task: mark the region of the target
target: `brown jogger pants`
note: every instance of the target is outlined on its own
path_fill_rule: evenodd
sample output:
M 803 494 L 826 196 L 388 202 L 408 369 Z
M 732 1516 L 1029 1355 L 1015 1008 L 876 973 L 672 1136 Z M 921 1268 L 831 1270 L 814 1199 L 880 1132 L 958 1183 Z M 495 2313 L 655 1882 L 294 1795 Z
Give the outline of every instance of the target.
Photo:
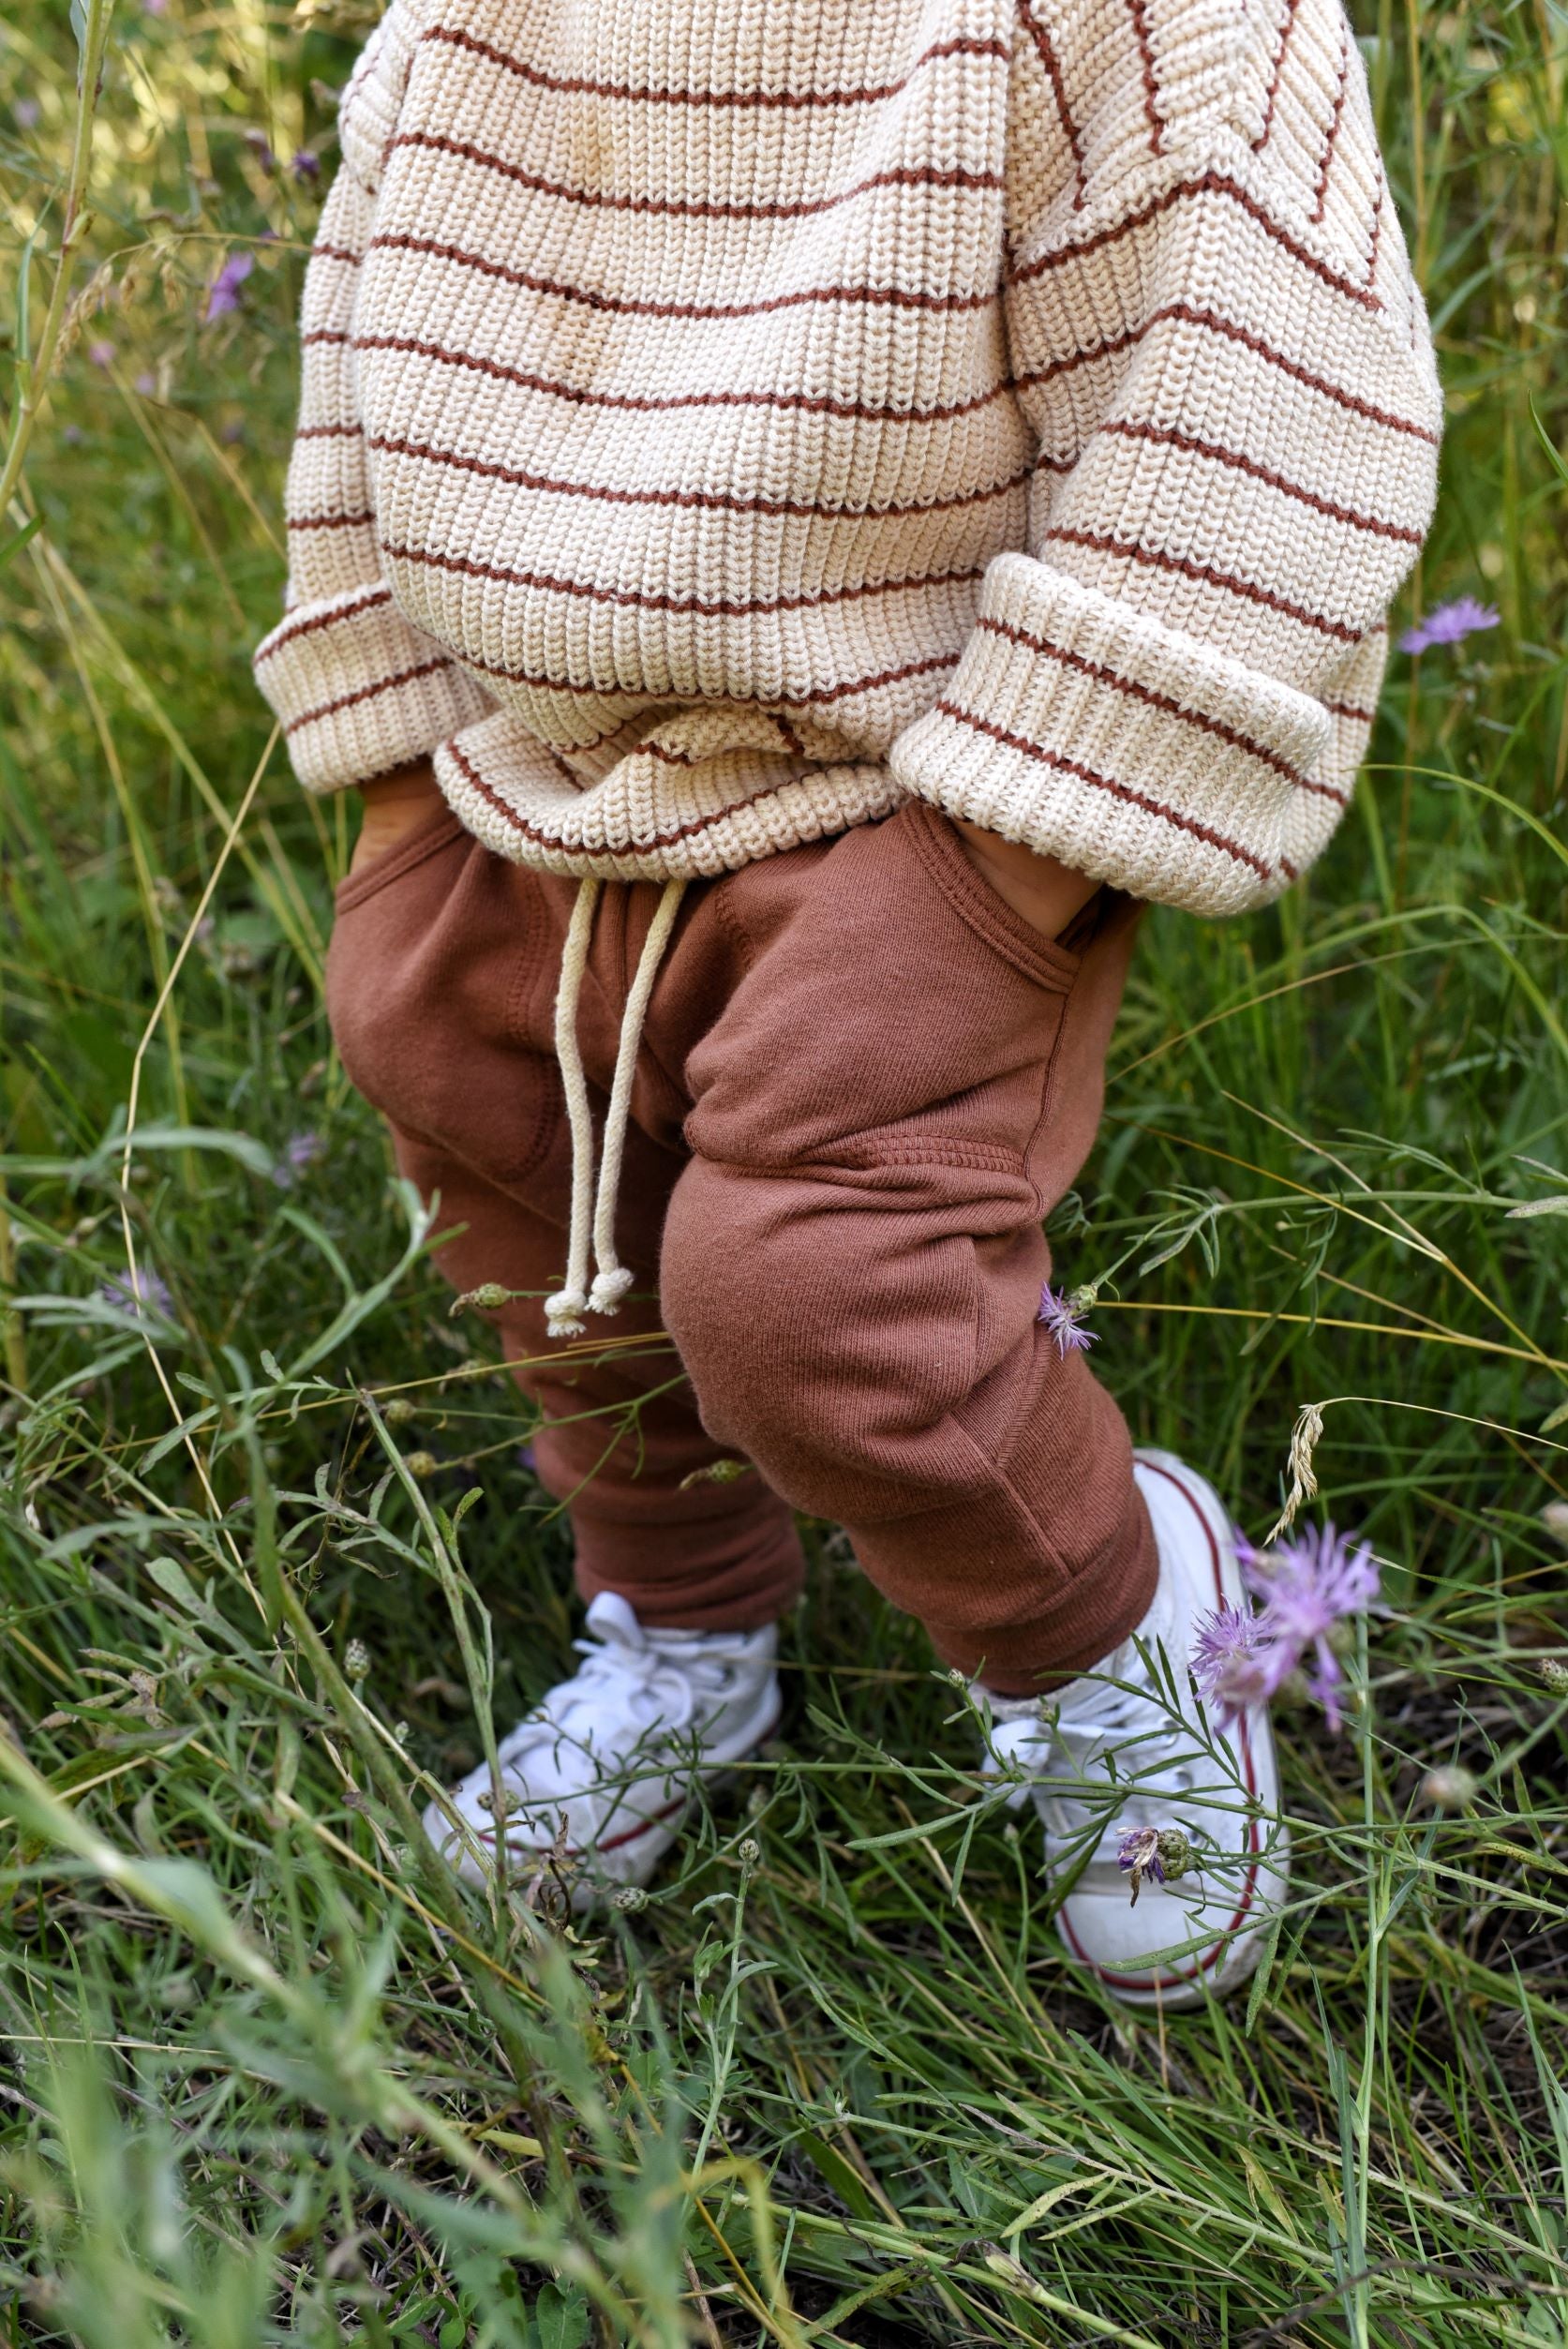
M 889 818 L 690 888 L 660 971 L 644 1031 L 617 1217 L 620 1251 L 638 1288 L 597 1335 L 668 1328 L 691 1384 L 666 1353 L 524 1369 L 519 1382 L 546 1414 L 534 1449 L 545 1488 L 570 1504 L 582 1594 L 618 1590 L 650 1625 L 741 1630 L 774 1618 L 797 1596 L 803 1566 L 793 1511 L 842 1523 L 873 1582 L 924 1623 L 940 1657 L 1014 1695 L 1094 1665 L 1139 1623 L 1152 1596 L 1156 1560 L 1122 1415 L 1078 1353 L 1064 1358 L 1037 1316 L 1050 1261 L 1039 1225 L 1082 1168 L 1098 1125 L 1106 1052 L 1139 918 L 1133 902 L 1104 890 L 1060 944 L 1046 943 L 978 876 L 944 816 L 916 802 Z M 509 1357 L 548 1354 L 542 1302 L 563 1270 L 572 1160 L 552 1031 L 555 986 L 576 884 L 500 860 L 442 811 L 344 882 L 328 964 L 329 1010 L 347 1072 L 392 1125 L 399 1165 L 459 1233 L 436 1258 L 452 1282 L 535 1292 L 496 1315 Z M 584 1062 L 601 1121 L 628 988 L 660 891 L 641 883 L 603 890 L 577 1024 Z M 686 1486 L 691 1471 L 739 1455 L 757 1474 Z M 619 1414 L 643 1396 L 634 1429 L 616 1440 Z

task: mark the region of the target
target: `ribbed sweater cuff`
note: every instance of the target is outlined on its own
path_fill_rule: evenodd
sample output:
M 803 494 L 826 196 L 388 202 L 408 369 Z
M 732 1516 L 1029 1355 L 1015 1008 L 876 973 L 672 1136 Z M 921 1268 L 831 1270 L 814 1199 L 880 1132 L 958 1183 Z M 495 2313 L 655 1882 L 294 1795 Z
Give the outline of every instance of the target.
M 441 741 L 479 717 L 492 705 L 481 687 L 398 614 L 386 585 L 379 583 L 295 606 L 258 648 L 253 661 L 259 685 L 282 724 L 296 774 L 306 789 L 324 793 L 363 782 L 428 756 Z
M 951 682 L 933 709 L 894 740 L 889 762 L 898 784 L 946 811 L 1141 897 L 1211 915 L 1237 912 L 1273 897 L 1295 875 L 1287 845 L 1299 834 L 1298 794 L 1323 795 L 1313 773 L 1330 741 L 1330 714 L 1314 699 L 1025 555 L 1004 554 L 986 572 L 977 623 Z

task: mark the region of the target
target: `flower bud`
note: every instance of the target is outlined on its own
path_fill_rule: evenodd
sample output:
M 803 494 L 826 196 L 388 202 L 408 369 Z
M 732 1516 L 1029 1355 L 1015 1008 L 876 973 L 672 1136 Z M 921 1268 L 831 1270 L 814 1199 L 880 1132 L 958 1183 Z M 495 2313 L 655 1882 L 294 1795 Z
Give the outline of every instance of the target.
M 470 1309 L 489 1311 L 499 1310 L 510 1301 L 512 1293 L 499 1283 L 489 1281 L 457 1296 L 448 1309 L 453 1318 Z
M 352 1682 L 360 1682 L 366 1678 L 371 1668 L 371 1655 L 364 1640 L 355 1638 L 350 1639 L 344 1651 L 343 1668 L 346 1677 Z
M 1540 1668 L 1541 1676 L 1547 1689 L 1555 1696 L 1568 1696 L 1568 1662 L 1557 1657 L 1550 1657 L 1541 1660 Z
M 427 1450 L 421 1449 L 408 1455 L 405 1464 L 409 1473 L 416 1481 L 426 1481 L 436 1474 L 439 1464 L 435 1457 Z
M 1557 1500 L 1545 1505 L 1539 1513 L 1541 1525 L 1564 1548 L 1568 1549 L 1568 1502 Z
M 1478 1790 L 1477 1781 L 1472 1773 L 1459 1764 L 1433 1769 L 1423 1780 L 1420 1790 L 1423 1801 L 1441 1811 L 1460 1811 L 1470 1807 Z
M 751 1869 L 757 1864 L 761 1857 L 760 1846 L 754 1838 L 745 1836 L 737 1847 L 737 1857 L 744 1868 Z
M 388 1425 L 396 1427 L 409 1424 L 416 1416 L 416 1406 L 408 1398 L 394 1398 L 386 1406 L 383 1415 Z
M 644 1888 L 636 1886 L 628 1886 L 616 1893 L 613 1897 L 612 1906 L 620 1911 L 630 1913 L 639 1910 L 647 1905 L 649 1895 Z
M 1166 1881 L 1177 1878 L 1188 1871 L 1192 1863 L 1192 1849 L 1189 1838 L 1180 1827 L 1160 1830 L 1157 1844 L 1158 1858 Z

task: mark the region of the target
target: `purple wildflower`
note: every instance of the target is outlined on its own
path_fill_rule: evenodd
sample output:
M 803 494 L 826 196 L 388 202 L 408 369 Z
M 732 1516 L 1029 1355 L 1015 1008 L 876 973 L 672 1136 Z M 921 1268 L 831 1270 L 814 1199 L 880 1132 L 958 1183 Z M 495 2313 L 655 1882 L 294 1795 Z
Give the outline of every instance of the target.
M 17 101 L 13 110 L 14 119 L 19 128 L 25 132 L 30 131 L 37 127 L 40 117 L 40 104 L 36 98 L 24 97 Z
M 1220 1733 L 1228 1731 L 1243 1714 L 1274 1695 L 1294 1662 L 1293 1653 L 1281 1643 L 1267 1618 L 1222 1602 L 1219 1608 L 1199 1619 L 1194 1646 L 1193 1674 L 1204 1704 L 1214 1708 Z
M 218 437 L 223 445 L 228 446 L 237 445 L 243 441 L 245 433 L 245 425 L 243 420 L 238 418 L 231 418 L 221 426 Z
M 239 304 L 239 289 L 251 273 L 255 259 L 249 251 L 242 250 L 227 255 L 209 289 L 203 322 L 210 323 L 218 318 L 237 310 Z
M 1398 650 L 1412 656 L 1433 646 L 1457 643 L 1471 634 L 1497 627 L 1501 616 L 1496 608 L 1483 606 L 1472 597 L 1466 596 L 1438 606 L 1398 638 Z
M 142 0 L 144 13 L 158 19 L 167 13 L 168 0 Z
M 1306 1533 L 1262 1556 L 1243 1546 L 1243 1571 L 1250 1591 L 1264 1602 L 1262 1623 L 1270 1637 L 1297 1663 L 1309 1649 L 1315 1663 L 1307 1683 L 1323 1706 L 1331 1728 L 1342 1726 L 1337 1692 L 1343 1675 L 1330 1636 L 1342 1619 L 1376 1605 L 1380 1592 L 1379 1571 L 1366 1540 L 1353 1544 L 1331 1524 Z
M 302 148 L 295 153 L 291 160 L 290 169 L 295 180 L 301 182 L 313 181 L 319 177 L 321 170 L 320 157 L 309 148 Z
M 134 388 L 140 396 L 150 398 L 156 396 L 157 386 L 156 374 L 149 370 L 144 370 L 135 378 Z
M 1166 1879 L 1166 1871 L 1159 1850 L 1160 1839 L 1159 1831 L 1151 1825 L 1129 1831 L 1121 1837 L 1117 1851 L 1117 1866 L 1130 1877 L 1131 1901 L 1135 1907 L 1144 1878 L 1162 1885 Z
M 98 367 L 107 369 L 112 363 L 116 354 L 113 342 L 106 338 L 97 338 L 88 345 L 87 355 L 91 363 Z
M 530 1443 L 517 1447 L 515 1457 L 518 1464 L 530 1474 L 537 1474 L 537 1461 L 533 1444 Z
M 97 1294 L 100 1301 L 139 1320 L 147 1320 L 157 1315 L 166 1319 L 172 1319 L 173 1298 L 168 1285 L 156 1271 L 144 1266 L 112 1278 L 98 1287 Z
M 1042 1289 L 1038 1318 L 1056 1342 L 1060 1357 L 1065 1359 L 1068 1353 L 1086 1351 L 1097 1339 L 1097 1334 L 1085 1327 L 1082 1318 L 1090 1299 L 1083 1291 L 1064 1292 L 1059 1294 L 1047 1283 Z
M 292 1135 L 285 1145 L 271 1172 L 271 1180 L 280 1189 L 291 1189 L 302 1174 L 323 1154 L 325 1147 L 322 1138 L 315 1131 L 306 1130 Z
M 261 169 L 268 173 L 276 170 L 276 157 L 263 130 L 253 127 L 246 128 L 243 135 L 245 142 L 255 155 Z
M 73 447 L 82 445 L 84 436 L 81 426 L 73 423 L 68 423 L 61 428 L 61 439 L 66 444 Z

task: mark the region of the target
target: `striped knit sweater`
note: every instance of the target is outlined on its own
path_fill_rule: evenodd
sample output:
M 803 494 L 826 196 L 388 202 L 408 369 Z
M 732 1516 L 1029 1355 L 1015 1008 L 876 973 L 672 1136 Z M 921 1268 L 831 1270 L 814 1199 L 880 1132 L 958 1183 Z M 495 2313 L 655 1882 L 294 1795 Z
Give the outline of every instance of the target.
M 255 659 L 307 788 L 349 786 L 433 753 L 441 786 L 470 830 L 502 855 L 552 871 L 635 878 L 712 875 L 886 812 L 909 794 L 1144 897 L 1219 914 L 1272 898 L 1320 853 L 1344 809 L 1381 683 L 1386 610 L 1429 521 L 1441 405 L 1426 323 L 1378 156 L 1361 58 L 1337 0 L 392 0 L 345 93 L 339 170 L 306 278 L 303 411 L 288 483 L 289 607 Z

